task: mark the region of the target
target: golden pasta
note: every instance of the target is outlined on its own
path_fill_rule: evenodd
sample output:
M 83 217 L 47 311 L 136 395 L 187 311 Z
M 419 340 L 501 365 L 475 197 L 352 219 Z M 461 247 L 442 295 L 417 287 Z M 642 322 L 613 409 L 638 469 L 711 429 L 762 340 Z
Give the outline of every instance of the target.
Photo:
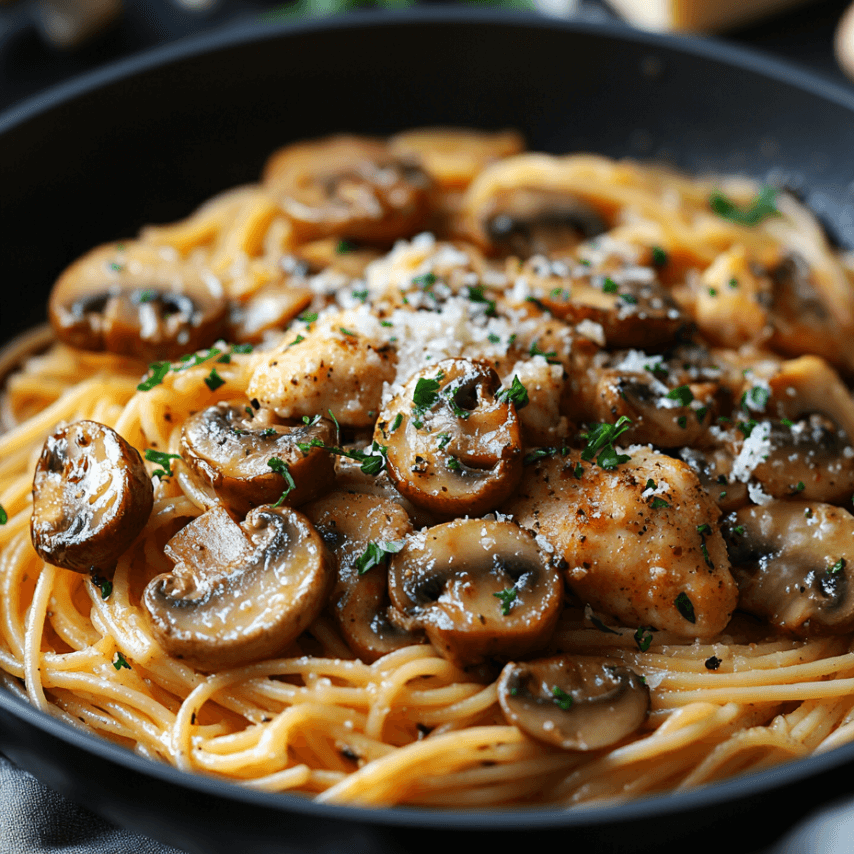
M 581 804 L 699 786 L 835 747 L 854 738 L 854 405 L 847 383 L 854 369 L 848 342 L 854 329 L 851 259 L 833 250 L 811 213 L 785 192 L 733 177 L 689 178 L 664 169 L 596 156 L 530 154 L 517 134 L 422 128 L 385 139 L 342 136 L 290 146 L 272 155 L 259 183 L 224 192 L 177 224 L 146 227 L 138 237 L 100 246 L 69 266 L 54 287 L 49 308 L 53 331 L 6 377 L 0 443 L 0 667 L 4 685 L 46 713 L 156 760 L 260 790 L 296 792 L 330 803 L 466 808 Z

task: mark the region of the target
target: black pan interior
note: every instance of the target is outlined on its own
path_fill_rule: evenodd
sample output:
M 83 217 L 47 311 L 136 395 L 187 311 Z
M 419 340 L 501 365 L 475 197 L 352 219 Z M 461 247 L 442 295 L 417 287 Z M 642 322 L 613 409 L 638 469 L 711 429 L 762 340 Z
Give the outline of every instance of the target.
M 293 26 L 270 24 L 219 33 L 152 52 L 73 82 L 0 117 L 0 254 L 7 293 L 27 294 L 25 305 L 6 299 L 0 312 L 0 342 L 41 320 L 52 280 L 69 261 L 96 243 L 131 235 L 143 224 L 177 219 L 213 193 L 257 177 L 266 154 L 285 142 L 342 130 L 378 133 L 431 124 L 521 128 L 533 149 L 555 152 L 582 150 L 665 160 L 690 171 L 740 172 L 785 183 L 804 194 L 841 244 L 854 248 L 854 159 L 854 97 L 830 84 L 720 43 L 651 36 L 614 25 L 559 23 L 537 17 L 453 10 L 367 15 Z M 674 842 L 731 844 L 732 824 L 748 814 L 735 851 L 764 845 L 825 799 L 852 791 L 845 765 L 854 757 L 854 747 L 707 790 L 573 814 L 556 811 L 432 814 L 410 810 L 368 812 L 317 807 L 298 799 L 251 793 L 154 765 L 43 717 L 5 692 L 0 692 L 0 749 L 67 795 L 78 799 L 107 818 L 195 852 L 339 851 L 342 844 L 355 853 L 426 851 L 453 840 L 481 846 L 506 843 L 584 845 L 598 851 L 658 851 Z

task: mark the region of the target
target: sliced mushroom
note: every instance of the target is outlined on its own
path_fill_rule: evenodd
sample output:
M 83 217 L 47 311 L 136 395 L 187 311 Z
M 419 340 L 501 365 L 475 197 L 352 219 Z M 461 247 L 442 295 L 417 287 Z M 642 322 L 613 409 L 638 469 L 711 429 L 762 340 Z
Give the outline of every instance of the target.
M 692 467 L 704 489 L 724 513 L 739 509 L 749 502 L 747 484 L 736 480 L 732 476 L 734 457 L 732 451 L 723 444 L 704 449 L 688 447 L 680 448 L 677 455 Z
M 94 421 L 79 421 L 59 429 L 48 437 L 36 466 L 33 488 L 32 542 L 40 557 L 48 563 L 83 573 L 95 570 L 101 575 L 112 572 L 118 559 L 146 525 L 153 506 L 153 486 L 139 453 L 111 428 Z
M 330 598 L 330 605 L 347 645 L 361 660 L 370 663 L 399 648 L 424 641 L 423 632 L 405 630 L 395 620 L 388 593 L 387 558 L 401 547 L 406 536 L 412 532 L 412 524 L 404 509 L 392 501 L 378 496 L 338 490 L 304 507 L 303 511 L 313 524 L 337 559 L 337 582 Z
M 490 367 L 465 359 L 447 359 L 412 376 L 401 391 L 383 410 L 377 422 L 375 440 L 387 448 L 388 471 L 399 491 L 414 503 L 440 515 L 480 515 L 499 505 L 512 491 L 521 476 L 522 459 L 519 423 L 514 404 L 495 397 L 501 383 L 497 375 Z
M 854 629 L 854 517 L 844 509 L 823 503 L 796 501 L 773 501 L 762 506 L 748 506 L 727 517 L 724 531 L 735 577 L 740 589 L 739 607 L 768 621 L 773 625 L 799 635 L 846 633 Z
M 765 429 L 767 433 L 761 459 L 752 470 L 751 476 L 760 483 L 764 492 L 774 498 L 796 497 L 804 500 L 837 503 L 850 500 L 854 487 L 854 454 L 849 450 L 851 443 L 847 436 L 821 415 L 813 415 L 806 419 L 790 422 L 770 421 Z M 735 453 L 739 452 L 747 441 L 741 432 L 733 431 Z
M 181 456 L 198 477 L 211 486 L 228 507 L 241 517 L 253 507 L 282 501 L 289 506 L 298 506 L 322 494 L 330 488 L 334 480 L 334 463 L 330 454 L 321 447 L 311 446 L 312 441 L 333 447 L 337 441 L 337 431 L 330 419 L 319 417 L 296 426 L 283 424 L 268 410 L 258 410 L 243 403 L 221 402 L 188 418 L 181 432 Z
M 457 519 L 410 536 L 400 551 L 392 556 L 389 571 L 389 593 L 392 603 L 404 617 L 408 628 L 423 630 L 442 655 L 463 666 L 477 664 L 488 659 L 524 656 L 545 646 L 551 637 L 561 606 L 563 587 L 556 560 L 549 552 L 539 545 L 532 534 L 512 522 L 489 519 Z
M 575 405 L 581 404 L 575 415 L 587 420 L 612 423 L 622 417 L 630 418 L 631 425 L 625 436 L 625 444 L 637 443 L 650 444 L 664 448 L 671 448 L 694 444 L 706 433 L 716 414 L 715 397 L 716 383 L 692 383 L 670 388 L 650 373 L 629 372 L 622 369 L 604 369 L 589 374 L 582 382 L 582 393 Z M 591 388 L 586 385 L 592 378 L 596 384 Z
M 264 173 L 264 185 L 279 198 L 282 208 L 292 222 L 298 242 L 332 236 L 387 243 L 414 234 L 423 226 L 429 213 L 430 179 L 416 163 L 395 157 L 384 142 L 375 138 L 340 135 L 289 146 L 274 153 L 268 161 Z
M 661 349 L 687 336 L 693 326 L 692 320 L 678 304 L 652 268 L 639 267 L 633 258 L 610 258 L 598 265 L 582 265 L 573 259 L 560 257 L 549 260 L 537 256 L 526 261 L 518 273 L 538 295 L 537 300 L 554 316 L 575 325 L 585 320 L 600 324 L 608 348 L 628 348 L 641 347 L 650 352 Z
M 55 283 L 49 302 L 49 315 L 52 327 L 60 340 L 76 348 L 135 356 L 146 361 L 178 359 L 181 355 L 211 345 L 225 330 L 227 305 L 218 282 L 199 268 L 147 246 L 132 243 L 102 246 L 92 251 L 70 266 Z
M 650 705 L 649 690 L 641 677 L 618 659 L 563 655 L 524 663 L 510 662 L 502 671 L 498 684 L 498 699 L 506 719 L 537 740 L 568 750 L 591 751 L 616 744 L 639 729 L 647 717 Z
M 237 666 L 282 653 L 321 612 L 334 580 L 334 561 L 320 537 L 304 516 L 289 508 L 264 506 L 253 509 L 239 526 L 222 507 L 211 509 L 184 527 L 165 545 L 166 554 L 176 562 L 172 572 L 156 576 L 145 588 L 142 599 L 157 640 L 169 654 L 207 672 Z
M 766 409 L 778 417 L 793 420 L 812 413 L 824 414 L 846 433 L 850 441 L 854 442 L 854 399 L 837 372 L 823 358 L 809 355 L 783 362 L 777 374 L 769 379 L 770 397 Z

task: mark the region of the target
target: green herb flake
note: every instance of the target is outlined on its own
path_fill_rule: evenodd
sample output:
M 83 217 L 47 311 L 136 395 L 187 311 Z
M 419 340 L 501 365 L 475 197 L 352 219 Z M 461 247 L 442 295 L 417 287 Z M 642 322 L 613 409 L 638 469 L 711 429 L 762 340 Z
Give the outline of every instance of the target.
M 737 425 L 738 428 L 746 438 L 749 438 L 753 430 L 757 426 L 757 422 L 753 419 L 749 419 L 751 420 L 739 422 Z
M 633 638 L 641 652 L 646 652 L 650 646 L 653 638 L 652 631 L 652 627 L 648 626 L 639 626 L 633 636 Z
M 800 492 L 804 490 L 806 485 L 802 482 L 804 481 L 799 481 L 794 487 L 794 491 L 796 492 Z
M 353 290 L 352 293 L 353 298 L 363 303 L 367 302 L 368 293 L 368 289 L 363 289 L 359 290 Z
M 436 283 L 437 279 L 436 274 L 429 272 L 413 278 L 411 283 L 418 287 L 425 290 L 431 287 Z
M 638 303 L 637 297 L 631 294 L 625 293 L 621 293 L 620 296 L 624 303 L 634 305 Z
M 515 588 L 510 588 L 491 594 L 500 600 L 501 612 L 503 616 L 508 616 L 513 602 L 517 600 L 517 592 Z
M 694 401 L 694 397 L 693 393 L 688 385 L 681 385 L 671 390 L 666 394 L 666 398 L 678 401 L 680 406 L 687 406 Z
M 608 293 L 618 293 L 618 285 L 609 277 L 605 277 L 603 282 L 602 287 L 603 292 Z
M 386 560 L 387 556 L 398 552 L 403 548 L 404 540 L 398 541 L 382 541 L 370 542 L 361 556 L 357 559 L 356 566 L 359 576 L 364 575 L 371 569 L 381 564 Z
M 225 381 L 217 372 L 216 368 L 212 368 L 209 375 L 204 380 L 205 383 L 212 392 L 225 384 Z
M 654 490 L 658 487 L 656 483 L 651 477 L 646 482 L 645 486 L 645 490 L 651 489 Z
M 570 709 L 573 704 L 573 698 L 557 685 L 552 687 L 552 693 L 555 703 L 560 709 L 565 711 Z
M 341 239 L 336 246 L 336 254 L 345 254 L 355 250 L 357 246 L 352 242 L 345 239 Z
M 448 469 L 455 472 L 462 472 L 462 466 L 458 459 L 454 456 L 450 456 L 446 464 Z
M 622 415 L 615 424 L 602 423 L 591 425 L 587 433 L 580 435 L 588 443 L 581 453 L 582 459 L 589 462 L 595 461 L 602 469 L 611 470 L 620 464 L 631 460 L 630 456 L 623 454 L 617 454 L 612 443 L 632 425 L 631 419 Z
M 718 293 L 717 289 L 710 287 L 708 291 L 710 297 L 716 297 Z
M 840 558 L 837 562 L 832 565 L 827 571 L 830 574 L 837 574 L 841 572 L 844 568 L 846 564 L 846 560 L 844 558 Z
M 659 268 L 665 267 L 669 261 L 668 253 L 661 247 L 656 246 L 652 248 L 652 265 Z
M 149 369 L 150 375 L 136 387 L 138 391 L 148 391 L 152 389 L 163 382 L 171 367 L 171 363 L 167 361 L 149 363 Z
M 138 299 L 139 303 L 143 304 L 151 302 L 156 299 L 157 295 L 156 291 L 149 289 L 139 292 Z
M 8 516 L 7 512 L 4 507 L 0 504 L 0 525 L 5 525 L 8 521 Z
M 396 416 L 394 420 L 390 429 L 390 432 L 395 432 L 401 425 L 403 421 L 403 414 L 399 412 Z
M 483 284 L 474 286 L 467 286 L 467 294 L 470 301 L 486 305 L 485 316 L 492 317 L 496 315 L 496 301 L 489 299 L 485 296 Z
M 712 535 L 712 530 L 711 526 L 707 523 L 702 523 L 704 524 L 698 525 L 696 529 L 701 536 Z
M 653 499 L 650 505 L 652 509 L 656 509 L 669 508 L 670 506 L 668 502 L 662 498 L 656 495 Z
M 108 599 L 112 592 L 113 586 L 111 581 L 95 573 L 93 568 L 90 572 L 90 579 L 92 582 L 99 590 L 102 600 Z
M 545 357 L 548 363 L 553 364 L 559 362 L 556 358 L 556 351 L 550 351 L 546 352 L 540 349 L 537 341 L 534 341 L 529 348 L 529 355 L 533 357 L 538 355 Z
M 687 594 L 683 590 L 676 598 L 674 603 L 681 616 L 689 622 L 693 624 L 696 622 L 696 618 L 693 605 Z
M 307 312 L 298 316 L 298 320 L 302 321 L 303 323 L 310 324 L 318 319 L 318 312 Z
M 738 281 L 735 277 L 731 277 L 728 283 L 729 288 L 734 289 L 738 288 Z
M 341 333 L 347 336 L 353 337 L 357 337 L 355 333 L 352 331 L 343 327 L 339 327 Z
M 147 460 L 163 467 L 152 472 L 152 476 L 157 476 L 162 479 L 173 476 L 171 459 L 182 459 L 180 455 L 167 453 L 148 448 L 145 451 L 144 457 Z
M 500 402 L 513 404 L 518 411 L 529 403 L 529 396 L 526 388 L 519 379 L 518 376 L 514 375 L 510 389 L 502 389 L 495 395 L 495 399 Z
M 272 457 L 267 461 L 267 465 L 276 473 L 282 476 L 285 480 L 286 484 L 286 488 L 278 500 L 273 506 L 274 508 L 282 505 L 286 498 L 296 487 L 296 485 L 288 466 L 286 462 L 277 457 Z
M 581 463 L 577 463 L 573 470 L 574 477 L 577 479 L 581 479 L 584 471 L 583 465 Z
M 114 668 L 118 671 L 123 668 L 131 670 L 131 666 L 121 652 L 122 651 L 117 651 L 116 655 L 116 659 L 112 663 Z
M 742 208 L 722 193 L 718 192 L 712 193 L 708 201 L 710 209 L 720 217 L 734 223 L 746 226 L 755 226 L 768 218 L 780 215 L 776 207 L 777 189 L 765 184 L 746 208 Z
M 782 418 L 784 419 L 781 419 L 781 424 L 786 427 L 791 428 L 793 427 L 793 423 L 790 419 L 786 418 Z

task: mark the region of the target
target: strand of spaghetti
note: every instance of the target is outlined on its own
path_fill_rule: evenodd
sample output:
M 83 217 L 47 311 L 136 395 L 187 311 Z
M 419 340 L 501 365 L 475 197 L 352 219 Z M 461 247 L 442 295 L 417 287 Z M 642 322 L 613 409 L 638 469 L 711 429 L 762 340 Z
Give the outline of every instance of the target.
M 278 792 L 305 787 L 308 782 L 311 770 L 304 763 L 290 768 L 252 779 L 239 781 L 246 788 L 262 791 Z
M 437 724 L 441 722 L 452 722 L 458 718 L 471 717 L 483 712 L 498 703 L 497 688 L 497 683 L 492 683 L 479 691 L 464 699 L 440 709 L 419 711 L 420 722 L 428 726 Z
M 36 565 L 37 563 L 27 531 L 19 530 L 4 550 L 0 559 L 0 613 L 2 617 L 3 635 L 10 652 L 19 662 L 24 660 L 25 630 L 22 620 L 23 609 L 21 600 L 22 594 L 26 595 L 25 578 L 28 567 L 32 567 L 33 576 L 37 575 Z
M 435 773 L 435 763 L 446 760 L 450 754 L 458 762 L 462 756 L 473 756 L 475 761 L 480 761 L 478 752 L 498 744 L 522 744 L 528 740 L 515 727 L 495 726 L 491 727 L 476 727 L 460 732 L 428 738 L 401 748 L 388 756 L 366 765 L 318 797 L 318 802 L 343 804 L 350 803 L 365 806 L 376 806 L 393 803 L 405 797 L 404 781 L 417 777 L 420 772 Z
M 24 638 L 24 668 L 25 682 L 31 702 L 42 711 L 50 714 L 50 707 L 45 696 L 43 680 L 45 675 L 42 671 L 41 656 L 41 644 L 46 614 L 56 569 L 48 564 L 44 564 L 36 585 L 35 592 L 27 614 Z
M 795 685 L 770 683 L 765 685 L 724 689 L 708 688 L 701 690 L 670 690 L 657 693 L 655 705 L 662 708 L 682 706 L 698 702 L 710 702 L 727 703 L 731 701 L 739 703 L 758 703 L 800 701 L 808 699 L 829 698 L 850 695 L 854 690 L 854 678 L 825 681 L 800 683 Z

